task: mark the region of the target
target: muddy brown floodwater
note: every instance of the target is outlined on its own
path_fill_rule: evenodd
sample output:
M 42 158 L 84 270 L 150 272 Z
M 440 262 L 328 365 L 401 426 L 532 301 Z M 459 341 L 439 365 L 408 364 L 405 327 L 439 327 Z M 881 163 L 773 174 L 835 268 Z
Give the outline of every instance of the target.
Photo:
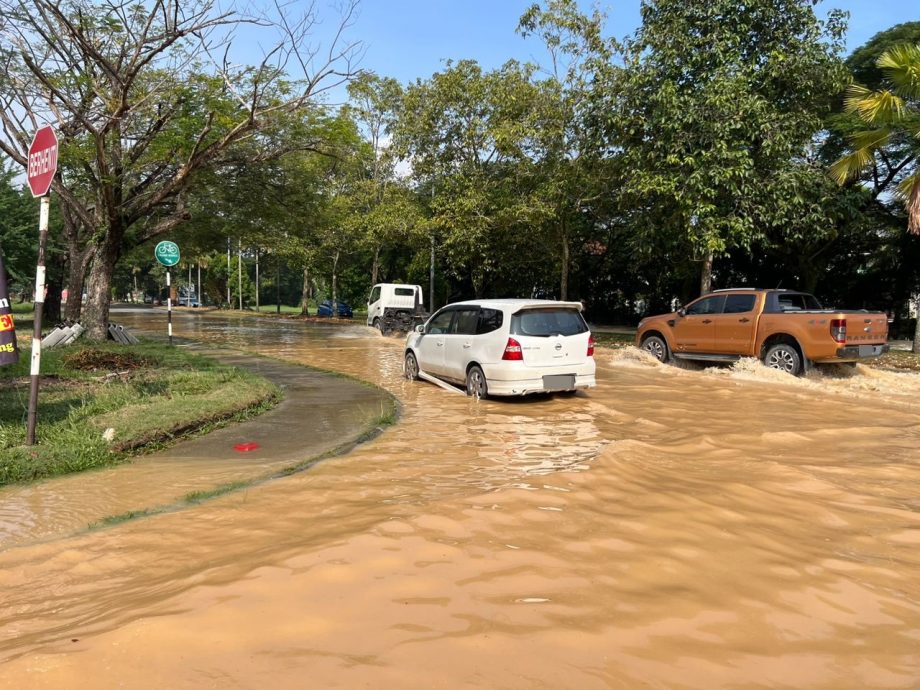
M 792 381 L 748 362 L 731 369 L 690 370 L 658 365 L 632 350 L 598 353 L 598 388 L 579 396 L 479 402 L 400 378 L 401 344 L 360 327 L 336 328 L 266 320 L 179 316 L 177 334 L 348 373 L 386 387 L 404 403 L 401 421 L 372 442 L 302 473 L 179 511 L 0 553 L 0 688 L 757 688 L 919 688 L 920 672 L 920 377 L 866 369 Z M 118 322 L 153 329 L 151 316 L 123 314 Z

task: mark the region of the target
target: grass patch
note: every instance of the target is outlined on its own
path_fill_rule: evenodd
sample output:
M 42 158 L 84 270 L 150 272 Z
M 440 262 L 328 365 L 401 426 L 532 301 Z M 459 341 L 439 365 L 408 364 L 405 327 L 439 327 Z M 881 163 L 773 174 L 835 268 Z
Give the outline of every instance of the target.
M 301 314 L 301 309 L 299 306 L 295 307 L 287 305 L 281 305 L 280 310 L 280 314 Z M 258 312 L 261 313 L 274 314 L 278 313 L 277 305 L 271 304 L 269 305 L 263 304 L 259 306 Z
M 875 367 L 892 370 L 920 372 L 920 355 L 915 354 L 910 351 L 900 350 L 890 350 L 889 352 L 876 359 L 865 362 Z
M 592 335 L 595 341 L 596 346 L 614 349 L 617 349 L 633 345 L 635 342 L 635 335 L 622 333 L 598 333 L 592 331 Z
M 160 512 L 156 510 L 145 510 L 138 510 L 130 511 L 117 515 L 106 517 L 99 521 L 90 524 L 88 529 L 94 529 L 102 527 L 106 527 L 123 523 L 135 519 L 152 515 Z
M 249 486 L 253 483 L 242 481 L 236 481 L 216 487 L 214 489 L 191 492 L 184 497 L 183 501 L 187 503 L 200 503 L 206 500 L 214 498 Z
M 11 310 L 13 314 L 30 314 L 34 313 L 34 304 L 30 302 L 24 302 L 22 303 L 15 303 L 11 304 Z
M 280 396 L 277 387 L 262 377 L 168 345 L 148 342 L 139 345 L 89 344 L 47 350 L 42 353 L 42 380 L 40 389 L 36 446 L 25 446 L 27 411 L 29 393 L 28 356 L 22 357 L 17 365 L 0 369 L 0 485 L 27 481 L 120 463 L 137 452 L 160 447 L 178 438 L 266 409 Z

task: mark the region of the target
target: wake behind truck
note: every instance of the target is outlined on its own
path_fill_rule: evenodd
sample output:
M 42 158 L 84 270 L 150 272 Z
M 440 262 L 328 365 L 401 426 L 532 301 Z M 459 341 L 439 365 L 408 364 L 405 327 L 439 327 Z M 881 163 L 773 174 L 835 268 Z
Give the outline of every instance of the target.
M 379 330 L 384 335 L 393 332 L 407 332 L 411 330 L 419 323 L 424 322 L 428 315 L 424 309 L 424 300 L 421 286 L 389 283 L 381 283 L 373 286 L 368 301 L 367 325 Z
M 850 310 L 827 310 L 810 294 L 789 290 L 741 289 L 717 290 L 701 297 L 675 312 L 643 319 L 638 326 L 636 344 L 663 362 L 672 358 L 730 362 L 745 357 L 758 357 L 766 366 L 800 376 L 811 364 L 848 363 L 878 357 L 887 352 L 888 319 L 886 313 Z

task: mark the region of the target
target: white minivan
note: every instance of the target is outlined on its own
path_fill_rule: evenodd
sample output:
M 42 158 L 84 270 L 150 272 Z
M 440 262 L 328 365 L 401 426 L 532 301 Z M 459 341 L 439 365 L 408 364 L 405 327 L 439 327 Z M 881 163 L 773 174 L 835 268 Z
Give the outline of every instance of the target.
M 368 298 L 367 325 L 379 329 L 384 317 L 385 310 L 403 311 L 412 312 L 416 307 L 416 300 L 419 307 L 424 305 L 423 293 L 421 287 L 417 285 L 393 284 L 383 283 L 374 285 Z
M 404 355 L 404 371 L 407 378 L 417 380 L 421 372 L 449 382 L 465 385 L 467 394 L 474 397 L 522 395 L 541 392 L 570 391 L 595 387 L 594 340 L 583 317 L 581 303 L 546 300 L 502 299 L 467 301 L 446 305 L 408 335 Z

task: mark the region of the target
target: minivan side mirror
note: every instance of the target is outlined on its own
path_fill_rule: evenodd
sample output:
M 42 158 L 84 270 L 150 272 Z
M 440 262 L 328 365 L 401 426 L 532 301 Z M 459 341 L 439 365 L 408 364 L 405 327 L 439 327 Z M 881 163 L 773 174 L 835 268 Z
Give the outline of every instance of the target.
M 685 308 L 682 307 L 678 309 L 676 313 L 680 316 L 682 317 L 686 316 L 686 312 Z
M 416 326 L 415 330 L 417 333 L 424 334 L 425 332 L 425 326 L 424 324 L 420 324 Z

